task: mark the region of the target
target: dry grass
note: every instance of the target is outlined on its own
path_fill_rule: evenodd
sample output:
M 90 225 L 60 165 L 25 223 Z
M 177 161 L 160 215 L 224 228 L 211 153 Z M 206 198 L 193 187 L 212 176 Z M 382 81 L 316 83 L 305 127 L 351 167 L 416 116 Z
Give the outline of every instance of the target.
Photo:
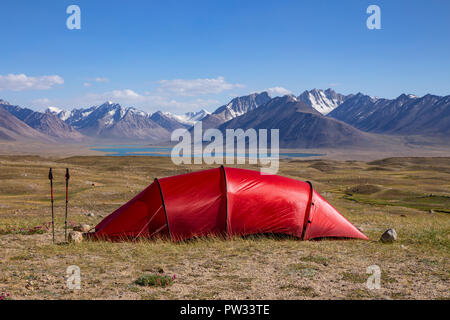
M 259 236 L 226 240 L 210 238 L 174 244 L 160 240 L 131 243 L 85 242 L 79 245 L 51 244 L 51 235 L 48 231 L 43 233 L 0 232 L 0 292 L 7 292 L 14 299 L 286 299 L 449 299 L 450 216 L 450 158 L 397 158 L 369 163 L 350 161 L 282 161 L 279 174 L 298 179 L 312 181 L 316 189 L 372 240 L 315 241 L 303 242 L 294 239 Z M 76 157 L 59 160 L 26 156 L 20 157 L 0 157 L 0 229 L 19 230 L 46 224 L 50 219 L 47 172 L 50 166 L 54 167 L 57 222 L 57 240 L 63 240 L 64 184 L 64 169 L 70 166 L 72 177 L 71 182 L 70 221 L 75 223 L 83 222 L 94 225 L 149 184 L 155 178 L 204 169 L 206 165 L 176 167 L 168 159 L 147 157 L 120 158 L 114 157 Z M 176 276 L 172 286 L 138 286 L 135 279 L 150 274 Z M 378 264 L 382 271 L 381 290 L 368 290 L 365 285 L 367 266 Z M 70 291 L 66 285 L 66 267 L 77 264 L 81 270 L 81 291 Z M 377 241 L 383 231 L 390 227 L 396 228 L 399 240 L 388 246 Z M 94 213 L 94 217 L 88 217 L 86 213 Z

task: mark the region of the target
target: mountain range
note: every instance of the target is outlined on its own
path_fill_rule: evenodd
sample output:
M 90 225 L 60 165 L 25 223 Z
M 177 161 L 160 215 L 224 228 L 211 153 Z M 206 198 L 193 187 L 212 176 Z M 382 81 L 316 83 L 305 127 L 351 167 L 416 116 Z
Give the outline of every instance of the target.
M 343 121 L 361 130 L 369 132 L 386 134 L 407 135 L 448 135 L 450 132 L 450 96 L 441 97 L 429 94 L 422 97 L 403 94 L 395 99 L 381 99 L 372 97 L 359 93 L 347 99 L 338 107 L 328 114 L 329 116 Z
M 83 139 L 83 135 L 72 126 L 50 113 L 44 113 L 33 111 L 33 110 L 9 104 L 8 102 L 1 100 L 0 103 L 0 107 L 16 118 L 15 121 L 19 120 L 41 134 L 38 135 L 34 134 L 34 136 L 42 138 L 42 134 L 48 137 L 59 140 L 81 141 Z M 22 135 L 26 136 L 23 131 Z M 22 133 L 18 132 L 19 136 Z
M 110 102 L 84 109 L 64 110 L 53 107 L 41 112 L 12 105 L 0 99 L 0 140 L 7 140 L 11 141 L 24 139 L 54 141 L 66 141 L 75 142 L 96 140 L 159 143 L 167 143 L 173 130 L 180 128 L 190 129 L 198 121 L 202 121 L 203 129 L 214 128 L 221 129 L 280 129 L 280 146 L 291 148 L 314 148 L 374 146 L 381 141 L 386 141 L 385 135 L 405 136 L 446 137 L 450 134 L 450 95 L 445 97 L 428 94 L 422 97 L 404 94 L 394 99 L 375 98 L 361 93 L 345 95 L 337 93 L 331 89 L 324 90 L 315 89 L 302 92 L 299 96 L 291 95 L 272 98 L 267 92 L 255 93 L 245 96 L 235 98 L 211 113 L 205 110 L 178 115 L 160 111 L 151 114 L 137 109 Z
M 239 97 L 233 99 L 227 104 L 220 107 L 215 111 L 202 119 L 202 123 L 203 129 L 216 128 L 222 124 L 255 109 L 271 100 L 271 98 L 267 92 L 263 92 L 261 93 L 254 93 L 247 96 Z
M 52 141 L 49 137 L 42 133 L 34 129 L 8 112 L 4 107 L 7 103 L 4 101 L 0 101 L 0 140 L 12 141 L 19 140 L 35 140 Z
M 170 133 L 167 130 L 152 120 L 149 114 L 131 107 L 127 108 L 115 103 L 107 102 L 99 106 L 95 106 L 87 109 L 75 109 L 69 113 L 62 111 L 56 112 L 48 109 L 45 113 L 51 113 L 59 117 L 86 136 L 96 138 L 104 139 L 121 140 L 146 139 L 153 142 L 163 139 Z
M 335 119 L 324 116 L 314 108 L 294 96 L 285 96 L 283 97 L 276 97 L 258 108 L 250 111 L 223 124 L 218 128 L 221 130 L 240 128 L 244 130 L 252 128 L 257 129 L 279 129 L 280 146 L 287 148 L 312 148 L 331 147 L 354 146 L 362 146 L 373 143 L 377 140 L 371 135 L 363 132 L 345 123 Z
M 189 128 L 197 121 L 202 119 L 209 114 L 205 109 L 198 112 L 192 112 L 181 115 L 174 115 L 170 113 L 160 111 L 150 114 L 131 107 L 127 108 L 115 103 L 109 101 L 101 105 L 85 109 L 75 109 L 72 111 L 67 111 L 55 108 L 48 108 L 45 113 L 52 114 L 75 128 L 86 136 L 94 138 L 100 138 L 114 140 L 145 140 L 151 143 L 167 140 L 173 130 L 180 128 Z

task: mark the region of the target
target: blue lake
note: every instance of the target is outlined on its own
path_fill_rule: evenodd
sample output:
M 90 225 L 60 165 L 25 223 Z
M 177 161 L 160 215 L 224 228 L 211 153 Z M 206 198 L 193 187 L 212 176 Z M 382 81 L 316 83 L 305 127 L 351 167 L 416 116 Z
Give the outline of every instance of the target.
M 95 146 L 90 148 L 91 150 L 103 152 L 107 153 L 107 156 L 141 156 L 164 157 L 170 157 L 172 148 L 170 147 L 147 147 L 143 146 L 117 145 L 111 145 L 109 146 Z M 326 154 L 302 153 L 286 153 L 280 152 L 280 158 L 299 158 L 319 156 L 323 156 Z M 257 154 L 250 154 L 246 153 L 245 156 L 251 158 L 257 157 Z M 242 157 L 245 155 L 242 153 L 237 156 Z M 197 157 L 200 155 L 193 155 L 193 157 Z

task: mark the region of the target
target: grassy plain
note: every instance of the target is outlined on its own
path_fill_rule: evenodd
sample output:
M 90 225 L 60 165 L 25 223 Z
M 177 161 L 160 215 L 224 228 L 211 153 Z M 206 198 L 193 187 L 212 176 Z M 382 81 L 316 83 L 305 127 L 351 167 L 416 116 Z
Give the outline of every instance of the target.
M 12 299 L 450 299 L 450 158 L 392 158 L 370 162 L 318 160 L 281 160 L 279 175 L 311 181 L 317 190 L 372 240 L 368 241 L 346 240 L 299 241 L 294 239 L 259 236 L 228 241 L 212 238 L 175 244 L 160 240 L 131 243 L 85 242 L 75 245 L 63 244 L 64 174 L 66 166 L 72 170 L 69 219 L 72 224 L 85 223 L 93 226 L 152 182 L 155 177 L 163 177 L 208 168 L 208 165 L 174 166 L 168 158 L 140 157 L 95 157 L 46 158 L 35 156 L 1 156 L 0 161 L 0 293 L 9 293 Z M 44 228 L 42 232 L 29 231 L 50 221 L 48 167 L 54 167 L 58 245 L 51 244 L 51 233 Z M 81 290 L 68 290 L 66 284 L 66 267 L 77 264 L 81 270 Z M 382 270 L 381 290 L 368 290 L 366 268 L 377 264 Z M 176 279 L 169 286 L 140 286 L 134 282 L 141 277 L 152 277 L 156 274 Z M 399 240 L 392 244 L 382 244 L 378 238 L 387 228 L 396 228 Z

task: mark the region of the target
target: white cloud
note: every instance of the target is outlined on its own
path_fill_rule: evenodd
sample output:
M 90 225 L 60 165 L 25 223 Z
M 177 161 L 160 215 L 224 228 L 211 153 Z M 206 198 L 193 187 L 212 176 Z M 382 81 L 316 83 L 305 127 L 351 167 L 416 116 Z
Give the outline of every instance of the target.
M 107 101 L 112 101 L 127 106 L 132 106 L 149 111 L 154 111 L 161 110 L 175 112 L 184 112 L 196 110 L 203 108 L 214 107 L 219 105 L 219 101 L 212 99 L 201 99 L 199 98 L 180 101 L 167 96 L 159 95 L 152 95 L 151 93 L 147 92 L 140 94 L 130 89 L 126 89 L 122 90 L 117 90 L 101 93 L 91 93 L 75 99 L 74 103 L 80 107 L 84 107 L 101 104 Z
M 139 93 L 130 89 L 116 90 L 100 93 L 91 93 L 83 96 L 76 99 L 75 104 L 84 106 L 100 104 L 106 101 L 113 101 L 128 106 L 132 106 L 150 111 L 162 110 L 174 112 L 184 112 L 196 110 L 203 108 L 213 108 L 219 106 L 220 101 L 213 99 L 203 99 L 199 97 L 203 95 L 218 94 L 224 91 L 245 87 L 243 85 L 229 83 L 222 77 L 218 77 L 214 79 L 186 79 L 164 80 L 158 81 L 158 86 L 154 92 L 146 91 L 143 93 Z M 178 99 L 173 98 L 178 97 Z
M 128 89 L 122 90 L 116 90 L 100 93 L 90 93 L 79 98 L 75 100 L 77 104 L 82 103 L 86 103 L 86 105 L 91 105 L 98 104 L 102 103 L 106 101 L 111 101 L 124 104 L 133 104 L 137 102 L 141 102 L 144 100 L 144 96 L 141 95 L 132 90 Z
M 124 89 L 126 90 L 115 90 L 111 92 L 113 98 L 120 99 L 143 100 L 141 99 L 145 98 L 141 95 L 132 90 L 128 89 Z
M 85 87 L 91 87 L 92 85 L 91 81 L 92 82 L 101 83 L 107 83 L 109 82 L 109 78 L 103 77 L 98 77 L 89 79 L 88 78 L 88 82 L 84 82 L 83 85 Z
M 65 107 L 63 107 L 59 108 L 55 107 L 58 102 L 47 98 L 39 98 L 32 101 L 31 102 L 30 106 L 33 107 L 42 112 L 46 110 L 47 108 L 60 109 L 65 109 Z
M 97 77 L 91 80 L 95 82 L 104 83 L 109 82 L 109 79 L 105 77 Z
M 218 107 L 222 103 L 213 97 L 202 98 L 202 96 L 210 94 L 218 94 L 224 91 L 244 87 L 244 85 L 227 83 L 223 77 L 218 77 L 215 79 L 198 79 L 190 80 L 182 79 L 157 81 L 158 85 L 153 91 L 146 90 L 140 93 L 130 89 L 113 90 L 105 92 L 93 92 L 69 99 L 59 99 L 48 101 L 41 99 L 34 101 L 35 106 L 64 106 L 74 108 L 84 108 L 110 101 L 126 106 L 131 106 L 148 111 L 152 111 L 163 110 L 178 113 Z M 95 87 L 93 82 L 108 82 L 107 78 L 93 78 L 82 84 L 86 87 Z
M 40 98 L 32 101 L 32 105 L 34 106 L 43 107 L 47 107 L 51 106 L 51 102 L 50 99 L 46 98 Z
M 159 81 L 160 86 L 158 89 L 159 93 L 164 94 L 173 94 L 181 96 L 191 96 L 213 94 L 218 94 L 224 91 L 231 90 L 235 88 L 241 88 L 244 86 L 240 84 L 234 84 L 228 83 L 222 76 L 217 78 L 209 79 L 206 78 L 202 79 L 186 79 L 164 80 Z
M 56 85 L 60 85 L 64 83 L 64 79 L 58 75 L 54 75 L 35 77 L 30 77 L 24 74 L 9 74 L 7 75 L 0 75 L 0 91 L 5 90 L 15 91 L 34 90 L 46 90 L 51 88 Z
M 266 90 L 271 96 L 281 96 L 288 95 L 292 93 L 291 91 L 282 87 L 274 87 Z

